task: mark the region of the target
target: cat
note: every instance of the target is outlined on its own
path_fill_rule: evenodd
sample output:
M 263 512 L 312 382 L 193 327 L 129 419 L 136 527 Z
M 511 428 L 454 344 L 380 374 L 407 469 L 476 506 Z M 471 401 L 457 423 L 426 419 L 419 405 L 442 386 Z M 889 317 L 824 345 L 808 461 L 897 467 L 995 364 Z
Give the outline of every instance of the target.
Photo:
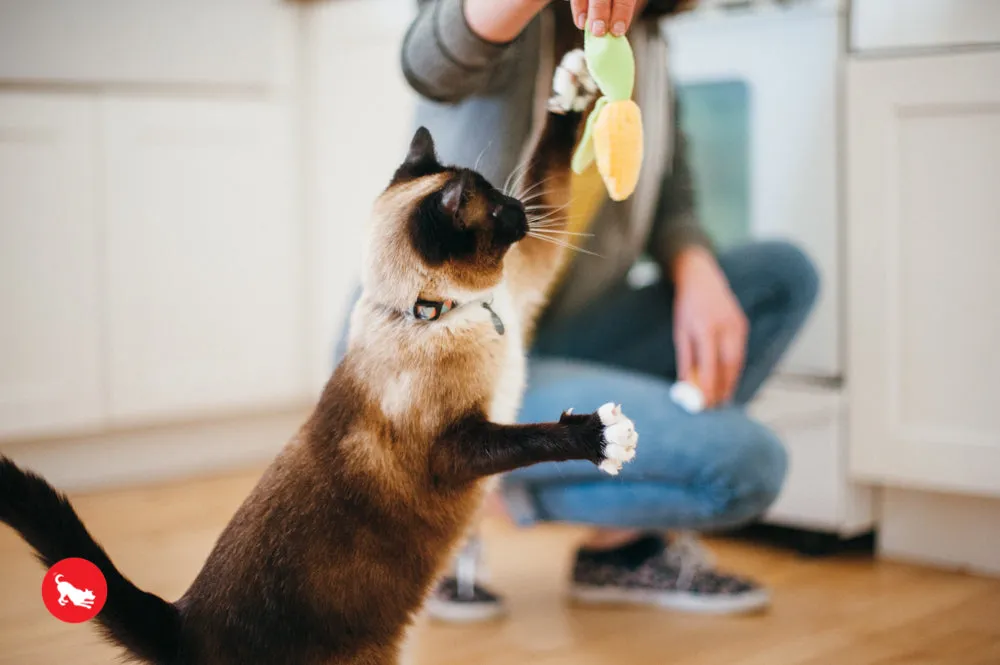
M 47 566 L 68 557 L 81 557 L 97 565 L 107 580 L 107 601 L 96 621 L 107 637 L 136 659 L 155 664 L 253 665 L 259 663 L 390 665 L 398 662 L 405 631 L 480 505 L 488 478 L 516 468 L 545 461 L 587 460 L 614 474 L 635 455 L 637 436 L 632 422 L 612 402 L 589 414 L 564 413 L 551 423 L 514 424 L 525 381 L 525 346 L 567 248 L 531 232 L 524 202 L 498 189 L 473 170 L 440 164 L 430 132 L 417 129 L 405 158 L 374 205 L 366 241 L 361 296 L 351 315 L 348 346 L 310 417 L 273 462 L 225 528 L 189 589 L 173 604 L 135 587 L 113 564 L 82 523 L 66 498 L 41 478 L 0 456 L 0 520 L 17 530 Z M 542 206 L 566 205 L 570 155 L 579 135 L 582 113 L 550 113 L 526 173 L 525 192 L 534 189 Z

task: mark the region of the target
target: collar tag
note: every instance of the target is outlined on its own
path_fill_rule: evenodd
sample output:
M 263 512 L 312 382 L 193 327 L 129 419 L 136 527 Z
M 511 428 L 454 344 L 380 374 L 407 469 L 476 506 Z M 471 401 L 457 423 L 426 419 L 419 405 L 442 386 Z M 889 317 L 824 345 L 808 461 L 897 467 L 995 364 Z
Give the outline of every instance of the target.
M 492 323 L 496 331 L 500 335 L 504 335 L 505 331 L 505 327 L 500 317 L 491 307 L 491 302 L 483 302 L 482 305 L 490 314 Z
M 452 309 L 454 308 L 454 300 L 437 301 L 433 301 L 418 299 L 412 309 L 413 317 L 419 320 L 435 321 Z

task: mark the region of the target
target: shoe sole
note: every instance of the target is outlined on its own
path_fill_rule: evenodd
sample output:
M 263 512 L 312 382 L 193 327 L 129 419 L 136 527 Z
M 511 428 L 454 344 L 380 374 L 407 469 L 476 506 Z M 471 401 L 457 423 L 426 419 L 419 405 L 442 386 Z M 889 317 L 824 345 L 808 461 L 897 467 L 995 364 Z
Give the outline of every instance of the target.
M 450 623 L 475 623 L 491 621 L 502 617 L 506 614 L 506 610 L 503 606 L 494 604 L 460 604 L 441 601 L 431 597 L 425 602 L 424 610 L 430 618 L 438 621 Z
M 704 598 L 689 593 L 606 587 L 573 586 L 569 596 L 576 602 L 587 605 L 637 605 L 657 607 L 687 613 L 721 615 L 744 614 L 758 612 L 770 605 L 770 594 L 763 590 L 749 592 L 735 596 Z

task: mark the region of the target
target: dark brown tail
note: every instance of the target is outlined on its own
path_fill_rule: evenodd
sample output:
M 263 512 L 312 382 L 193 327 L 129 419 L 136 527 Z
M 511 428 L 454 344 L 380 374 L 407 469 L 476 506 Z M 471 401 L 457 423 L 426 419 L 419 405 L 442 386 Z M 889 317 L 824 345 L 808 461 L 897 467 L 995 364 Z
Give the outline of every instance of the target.
M 0 520 L 15 529 L 34 550 L 41 563 L 48 568 L 64 558 L 76 557 L 88 560 L 100 569 L 107 581 L 107 601 L 96 619 L 108 638 L 125 648 L 133 657 L 159 665 L 175 662 L 180 642 L 180 614 L 175 606 L 152 594 L 142 591 L 119 572 L 105 552 L 88 532 L 66 497 L 37 475 L 22 470 L 6 457 L 0 455 Z

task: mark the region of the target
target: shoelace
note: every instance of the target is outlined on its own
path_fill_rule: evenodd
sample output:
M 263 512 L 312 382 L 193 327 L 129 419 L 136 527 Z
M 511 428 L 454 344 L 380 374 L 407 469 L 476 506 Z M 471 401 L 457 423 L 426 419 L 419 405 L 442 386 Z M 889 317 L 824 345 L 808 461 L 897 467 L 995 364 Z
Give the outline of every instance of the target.
M 469 537 L 455 559 L 455 572 L 458 598 L 472 601 L 475 597 L 475 588 L 477 572 L 483 544 L 477 534 Z
M 689 588 L 696 575 L 707 570 L 712 570 L 715 566 L 714 558 L 701 544 L 695 535 L 689 532 L 677 532 L 671 539 L 663 553 L 663 557 L 666 563 L 678 569 L 677 587 L 683 589 Z

